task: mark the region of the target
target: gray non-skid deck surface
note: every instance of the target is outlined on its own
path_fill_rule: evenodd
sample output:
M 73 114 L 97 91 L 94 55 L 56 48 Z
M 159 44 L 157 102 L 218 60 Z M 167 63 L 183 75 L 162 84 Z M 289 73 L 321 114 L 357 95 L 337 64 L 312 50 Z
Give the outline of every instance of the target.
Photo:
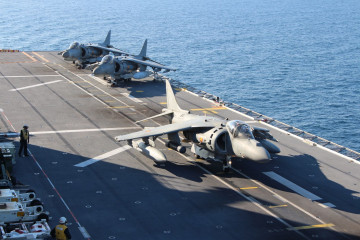
M 161 112 L 165 101 L 165 86 L 163 82 L 139 81 L 124 84 L 116 88 L 110 88 L 100 80 L 90 76 L 89 71 L 77 69 L 54 52 L 0 53 L 1 109 L 1 131 L 18 131 L 27 123 L 32 134 L 29 147 L 33 157 L 18 158 L 14 174 L 22 183 L 31 185 L 51 215 L 50 225 L 55 226 L 60 215 L 67 217 L 73 239 L 87 239 L 86 230 L 92 239 L 360 239 L 359 165 L 345 158 L 262 123 L 253 123 L 270 129 L 282 151 L 271 163 L 261 165 L 245 160 L 235 161 L 229 174 L 222 174 L 220 163 L 210 163 L 194 159 L 189 148 L 184 156 L 169 150 L 159 141 L 155 143 L 166 155 L 169 161 L 165 166 L 158 166 L 151 160 L 134 149 L 123 148 L 127 144 L 115 142 L 113 138 L 118 135 L 139 130 L 145 126 L 156 126 L 168 123 L 164 117 L 138 124 L 134 122 Z M 186 91 L 177 90 L 176 95 L 181 107 L 195 113 L 213 115 L 231 119 L 252 120 L 245 116 L 212 103 Z M 103 159 L 83 167 L 74 166 L 96 157 Z M 304 194 L 303 190 L 310 192 L 314 199 Z M 293 189 L 289 189 L 289 181 L 294 185 Z M 166 135 L 161 139 L 166 142 Z

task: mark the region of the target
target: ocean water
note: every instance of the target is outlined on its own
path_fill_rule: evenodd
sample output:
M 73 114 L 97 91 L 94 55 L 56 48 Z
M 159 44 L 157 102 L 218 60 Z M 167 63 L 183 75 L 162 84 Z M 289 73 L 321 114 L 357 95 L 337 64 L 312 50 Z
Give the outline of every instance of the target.
M 64 50 L 74 41 L 87 42 L 103 42 L 108 30 L 112 29 L 112 44 L 116 47 L 134 53 L 139 52 L 144 40 L 148 39 L 148 55 L 159 62 L 179 68 L 178 72 L 166 74 L 170 77 L 218 96 L 227 101 L 233 102 L 360 152 L 360 0 L 231 0 L 171 0 L 167 1 L 153 0 L 130 1 L 126 0 L 88 1 L 22 0 L 10 1 L 0 0 L 0 48 L 28 51 L 45 50 Z

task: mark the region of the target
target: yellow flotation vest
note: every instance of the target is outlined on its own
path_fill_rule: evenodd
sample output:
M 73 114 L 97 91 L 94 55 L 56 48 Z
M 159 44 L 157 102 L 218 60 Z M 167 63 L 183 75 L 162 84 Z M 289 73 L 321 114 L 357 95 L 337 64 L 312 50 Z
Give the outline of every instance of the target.
M 24 129 L 22 129 L 21 132 L 22 135 L 24 140 L 28 140 L 29 135 L 29 131 Z
M 68 227 L 62 224 L 60 224 L 56 226 L 55 230 L 55 234 L 56 240 L 67 240 L 67 238 L 65 234 L 65 231 L 67 228 Z

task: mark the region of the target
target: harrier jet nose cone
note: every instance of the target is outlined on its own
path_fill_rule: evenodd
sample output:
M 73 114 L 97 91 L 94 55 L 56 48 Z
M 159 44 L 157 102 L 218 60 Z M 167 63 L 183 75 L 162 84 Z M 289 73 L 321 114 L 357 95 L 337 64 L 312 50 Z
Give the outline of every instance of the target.
M 106 74 L 106 69 L 102 66 L 98 66 L 93 70 L 93 74 L 96 76 L 101 76 Z
M 94 76 L 95 75 L 99 75 L 101 73 L 99 72 L 103 72 L 98 68 L 100 67 L 96 67 L 93 71 Z
M 61 55 L 65 58 L 69 58 L 70 56 L 69 52 L 67 51 L 66 51 Z
M 268 151 L 257 141 L 253 139 L 234 139 L 233 142 L 233 147 L 234 153 L 238 156 L 243 156 L 251 160 L 255 161 L 259 163 L 265 163 L 271 161 L 271 157 Z

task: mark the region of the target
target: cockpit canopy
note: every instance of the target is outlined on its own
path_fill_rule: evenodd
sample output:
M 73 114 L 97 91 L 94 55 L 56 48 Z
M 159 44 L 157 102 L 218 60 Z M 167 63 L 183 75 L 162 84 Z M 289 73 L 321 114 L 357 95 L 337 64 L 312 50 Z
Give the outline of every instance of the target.
M 103 57 L 100 64 L 104 64 L 112 62 L 114 58 L 115 57 L 111 55 L 107 55 Z
M 74 49 L 79 47 L 80 46 L 79 42 L 74 42 L 70 45 L 69 49 Z
M 235 138 L 249 138 L 254 139 L 250 126 L 241 121 L 237 120 L 233 120 L 228 122 L 227 122 L 226 126 L 228 130 L 229 133 Z

